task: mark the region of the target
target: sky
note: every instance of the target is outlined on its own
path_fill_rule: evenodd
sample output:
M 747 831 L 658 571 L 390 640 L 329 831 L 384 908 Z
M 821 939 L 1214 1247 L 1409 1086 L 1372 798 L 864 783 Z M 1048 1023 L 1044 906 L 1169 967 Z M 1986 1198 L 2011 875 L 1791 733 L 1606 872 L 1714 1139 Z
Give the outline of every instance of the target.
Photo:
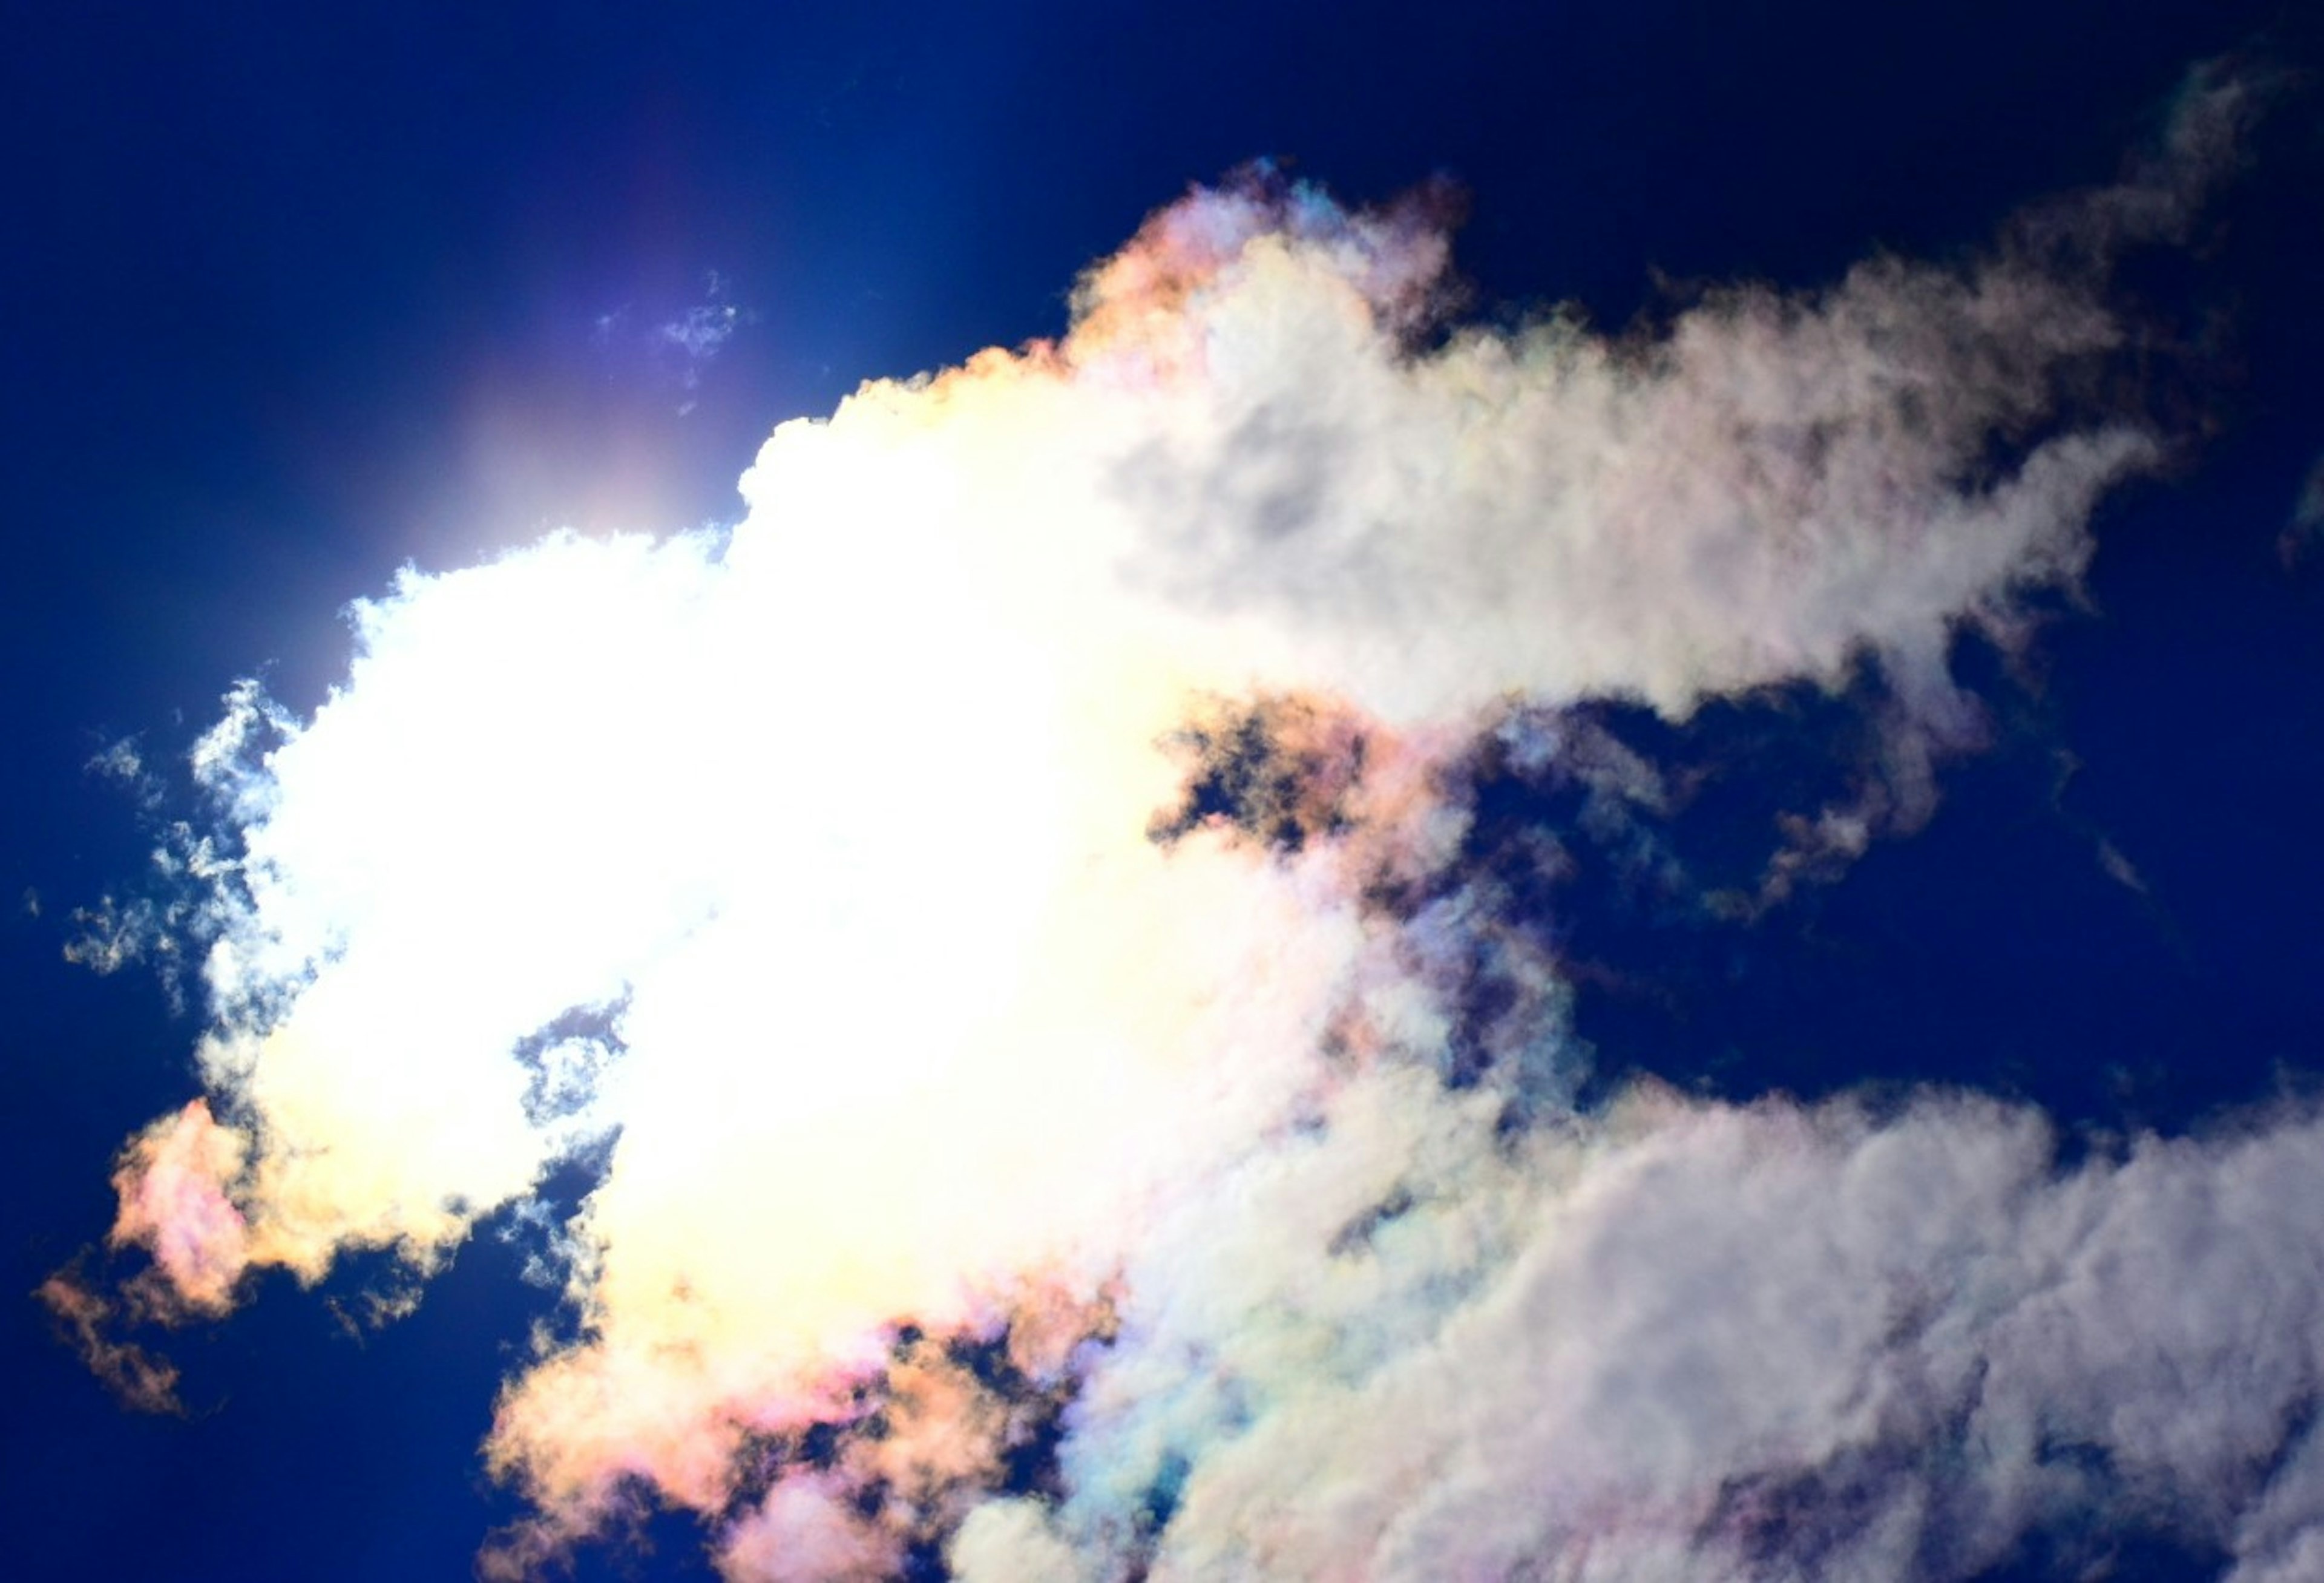
M 0 263 L 7 461 L 3 904 L 11 1574 L 254 1579 L 2014 1578 L 2302 1579 L 2324 1570 L 2324 980 L 2311 966 L 2324 775 L 2324 314 L 2314 303 L 2324 177 L 2315 21 L 2289 5 L 1434 7 L 533 9 L 101 6 L 19 23 L 0 73 L 14 201 Z

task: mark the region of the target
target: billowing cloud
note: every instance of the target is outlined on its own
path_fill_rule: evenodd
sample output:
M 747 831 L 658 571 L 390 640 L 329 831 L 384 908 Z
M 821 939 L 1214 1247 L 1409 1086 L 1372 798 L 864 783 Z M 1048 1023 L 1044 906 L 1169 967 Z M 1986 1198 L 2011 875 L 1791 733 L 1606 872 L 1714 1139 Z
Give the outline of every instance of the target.
M 826 419 L 783 424 L 741 481 L 747 513 L 729 532 L 544 542 L 358 603 L 347 677 L 306 720 L 243 687 L 193 757 L 222 829 L 176 839 L 164 933 L 202 960 L 204 1098 L 133 1139 L 118 1164 L 115 1247 L 146 1250 L 140 1311 L 172 1319 L 224 1311 L 268 1268 L 312 1283 L 362 1248 L 424 1278 L 489 1215 L 535 1222 L 554 1167 L 602 1159 L 598 1183 L 549 1246 L 565 1308 L 502 1395 L 485 1456 L 534 1508 L 485 1558 L 519 1576 L 649 1500 L 699 1513 L 729 1578 L 878 1577 L 941 1550 L 969 1578 L 1818 1575 L 1835 1564 L 1957 1576 L 2089 1510 L 2135 1512 L 2267 1561 L 2308 1542 L 2307 1461 L 2282 1455 L 2314 1376 L 2302 1339 L 2257 1340 L 2229 1294 L 2315 1252 L 2292 1182 L 2314 1165 L 2310 1118 L 2057 1171 L 2038 1117 L 1932 1096 L 1884 1121 L 1851 1107 L 1719 1109 L 1646 1094 L 1583 1115 L 1559 970 L 1490 875 L 1457 875 L 1470 754 L 1563 763 L 1611 820 L 1664 797 L 1655 766 L 1555 711 L 1615 698 L 1669 715 L 1773 686 L 1873 696 L 1877 757 L 1855 798 L 1797 816 L 1761 900 L 1925 810 L 1938 759 L 1976 743 L 1981 715 L 1948 666 L 1964 631 L 2009 649 L 2086 566 L 2098 502 L 2169 446 L 2103 374 L 2131 339 L 2104 296 L 2113 252 L 2179 225 L 2236 92 L 2210 82 L 2186 105 L 2168 158 L 2024 220 L 1981 260 L 1943 268 L 1876 258 L 1813 293 L 1730 287 L 1615 337 L 1554 313 L 1507 331 L 1458 322 L 1441 205 L 1353 210 L 1260 170 L 1172 204 L 1081 282 L 1065 336 L 856 393 Z M 74 1283 L 51 1302 L 104 1368 L 106 1301 Z M 2315 1284 L 2284 1279 L 2275 1302 L 2289 1334 Z

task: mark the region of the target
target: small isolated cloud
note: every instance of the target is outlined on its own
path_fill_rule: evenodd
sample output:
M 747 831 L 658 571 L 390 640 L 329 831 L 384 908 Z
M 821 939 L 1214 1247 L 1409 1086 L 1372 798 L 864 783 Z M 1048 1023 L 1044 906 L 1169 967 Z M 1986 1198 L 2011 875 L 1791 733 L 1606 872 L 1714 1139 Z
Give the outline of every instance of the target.
M 713 360 L 744 320 L 742 310 L 726 299 L 728 282 L 717 271 L 708 272 L 705 282 L 706 301 L 688 308 L 684 313 L 658 326 L 657 336 L 661 343 L 681 354 L 691 369 Z
M 733 281 L 715 269 L 704 272 L 698 299 L 666 310 L 630 302 L 598 313 L 591 322 L 589 340 L 602 353 L 631 364 L 630 375 L 674 387 L 679 395 L 678 415 L 695 410 L 706 372 L 740 332 L 757 321 L 756 312 L 734 299 Z
M 176 1392 L 179 1376 L 174 1365 L 143 1348 L 116 1337 L 116 1306 L 76 1271 L 67 1271 L 50 1276 L 32 1294 L 51 1313 L 66 1339 L 78 1351 L 89 1369 L 124 1405 L 144 1412 L 176 1414 L 183 1411 Z
M 125 737 L 116 741 L 90 759 L 87 767 L 89 772 L 111 780 L 128 789 L 142 807 L 150 810 L 160 807 L 164 796 L 161 781 L 148 771 L 135 739 Z
M 748 515 L 728 534 L 546 541 L 358 603 L 346 679 L 305 720 L 240 688 L 195 757 L 218 828 L 168 849 L 193 900 L 161 932 L 201 950 L 203 1098 L 140 1133 L 119 1162 L 114 1248 L 145 1316 L 217 1314 L 266 1267 L 315 1281 L 358 1249 L 420 1281 L 490 1213 L 526 1229 L 563 1312 L 500 1396 L 486 1458 L 530 1503 L 484 1565 L 524 1576 L 651 1500 L 696 1514 L 726 1578 L 875 1577 L 943 1553 L 964 1577 L 1965 1575 L 2032 1535 L 2069 1548 L 2145 1523 L 2288 1566 L 2316 1527 L 2301 1407 L 2312 1391 L 2315 1121 L 2296 1114 L 2061 1171 L 2036 1115 L 1932 1095 L 1882 1120 L 1849 1105 L 1707 1107 L 1646 1091 L 1585 1114 L 1559 963 L 1514 917 L 1517 877 L 1459 870 L 1480 754 L 1578 787 L 1591 828 L 1626 842 L 1677 794 L 1661 768 L 1585 722 L 1607 700 L 1675 720 L 1769 687 L 1826 691 L 1878 747 L 1861 789 L 1787 826 L 1765 888 L 1815 878 L 1927 812 L 1941 758 L 1976 747 L 1982 717 L 1949 664 L 1963 633 L 2013 651 L 2087 565 L 2098 505 L 2172 444 L 2137 408 L 2068 404 L 2133 338 L 2109 308 L 2103 266 L 2140 231 L 2167 236 L 2214 142 L 2190 133 L 2119 185 L 2046 207 L 1979 259 L 1941 267 L 1880 257 L 1812 292 L 1738 286 L 1612 338 L 1556 313 L 1504 330 L 1457 322 L 1440 201 L 1356 210 L 1263 170 L 1186 195 L 1082 279 L 1065 336 L 856 392 L 826 419 L 782 424 L 741 481 Z M 718 283 L 660 331 L 695 370 L 741 322 Z M 599 1179 L 561 1226 L 540 1209 L 553 1173 L 593 1160 Z
M 703 372 L 740 329 L 751 321 L 752 315 L 729 299 L 729 281 L 715 269 L 705 276 L 705 300 L 687 308 L 683 313 L 657 326 L 654 335 L 659 346 L 677 359 L 678 382 L 687 397 L 678 410 L 683 415 L 693 410 Z

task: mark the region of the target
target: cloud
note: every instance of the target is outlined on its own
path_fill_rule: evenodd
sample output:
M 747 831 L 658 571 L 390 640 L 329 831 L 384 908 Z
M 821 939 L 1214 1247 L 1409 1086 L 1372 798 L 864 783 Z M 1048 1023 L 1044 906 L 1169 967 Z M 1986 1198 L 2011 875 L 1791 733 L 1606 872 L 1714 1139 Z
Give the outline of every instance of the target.
M 174 1366 L 136 1344 L 119 1340 L 111 1331 L 115 1321 L 115 1306 L 94 1289 L 77 1271 L 67 1271 L 50 1276 L 32 1294 L 56 1320 L 60 1331 L 93 1373 L 124 1405 L 144 1412 L 172 1414 L 183 1412 L 176 1392 L 179 1375 Z
M 704 373 L 739 333 L 757 321 L 755 310 L 733 299 L 733 281 L 724 273 L 714 268 L 703 272 L 699 299 L 668 312 L 625 304 L 596 314 L 591 323 L 589 340 L 601 352 L 640 365 L 628 372 L 647 373 L 654 382 L 674 385 L 679 395 L 678 416 L 688 415 L 697 407 Z
M 160 809 L 166 793 L 158 778 L 147 770 L 135 739 L 123 737 L 89 759 L 87 768 L 89 772 L 117 782 L 128 789 L 140 807 L 149 813 Z
M 2052 1521 L 2066 1490 L 2181 1493 L 2203 1532 L 2233 1530 L 2304 1366 L 2285 1352 L 2193 1415 L 2169 1407 L 2226 1365 L 2206 1293 L 2300 1247 L 2292 1210 L 2232 1224 L 2217 1205 L 2305 1166 L 2307 1121 L 2055 1175 L 2035 1118 L 1934 1099 L 1883 1125 L 1851 1109 L 1696 1108 L 1649 1094 L 1584 1117 L 1556 962 L 1514 923 L 1508 879 L 1454 872 L 1469 817 L 1460 772 L 1480 742 L 1568 768 L 1610 825 L 1667 797 L 1656 766 L 1558 710 L 1614 698 L 1683 720 L 1707 702 L 1785 686 L 1876 702 L 1879 790 L 1798 826 L 1796 870 L 1907 822 L 1979 720 L 1947 661 L 1963 631 L 2010 649 L 2085 566 L 2098 502 L 2163 459 L 2169 442 L 2094 377 L 2126 344 L 2098 268 L 2133 232 L 2172 230 L 2185 150 L 1950 267 L 1876 258 L 1814 292 L 1727 288 L 1616 337 L 1555 313 L 1504 332 L 1458 323 L 1439 199 L 1356 211 L 1260 170 L 1172 204 L 1080 283 L 1066 336 L 855 393 L 827 419 L 780 426 L 741 483 L 747 515 L 729 532 L 543 542 L 356 603 L 347 678 L 305 720 L 242 686 L 193 757 L 220 828 L 170 848 L 189 898 L 165 926 L 208 991 L 199 1099 L 129 1144 L 114 1238 L 153 1318 L 217 1315 L 271 1268 L 311 1284 L 364 1248 L 424 1277 L 491 1214 L 535 1221 L 558 1164 L 602 1158 L 599 1183 L 547 1245 L 565 1308 L 500 1398 L 486 1457 L 532 1504 L 485 1564 L 521 1576 L 650 1500 L 698 1513 L 730 1578 L 876 1575 L 944 1549 L 972 1577 L 1419 1570 L 1426 1556 L 1609 1578 L 1843 1546 L 1943 1569 L 1926 1536 L 1964 1513 L 1997 1542 Z M 2099 1334 L 2126 1258 L 2179 1300 Z M 2288 1471 L 2246 1515 L 2279 1551 L 2306 1532 Z M 2103 1455 L 2099 1471 L 2043 1450 L 2053 1431 Z
M 850 1490 L 834 1481 L 803 1476 L 782 1480 L 755 1512 L 729 1530 L 718 1557 L 722 1575 L 739 1583 L 872 1583 L 893 1575 L 901 1558 L 894 1540 L 854 1509 Z
M 687 397 L 678 410 L 682 416 L 695 410 L 703 371 L 742 327 L 755 317 L 729 299 L 729 282 L 718 271 L 709 271 L 705 277 L 706 300 L 687 308 L 682 314 L 656 325 L 653 337 L 658 350 L 675 356 L 678 364 L 678 380 Z
M 151 1251 L 160 1280 L 142 1287 L 165 1306 L 215 1312 L 230 1307 L 235 1285 L 252 1261 L 248 1226 L 226 1195 L 244 1170 L 248 1143 L 242 1134 L 216 1123 L 205 1100 L 197 1098 L 176 1115 L 159 1119 L 131 1142 L 115 1175 L 120 1210 L 109 1240 L 115 1246 L 141 1246 Z
M 2324 1162 L 2324 1127 L 2305 1109 L 2259 1117 L 2205 1139 L 2146 1139 L 2061 1172 L 2038 1114 L 1960 1096 L 1926 1095 L 1885 1122 L 1857 1104 L 1713 1106 L 1638 1091 L 1603 1118 L 1497 1145 L 1490 1108 L 1385 1075 L 1345 1093 L 1329 1127 L 1144 1239 L 1125 1284 L 1156 1300 L 1131 1306 L 1120 1340 L 1092 1353 L 1063 1453 L 1071 1496 L 1054 1514 L 1010 1506 L 964 1528 L 954 1558 L 971 1579 L 1047 1565 L 1057 1546 L 1082 1559 L 1079 1575 L 1369 1577 L 1517 1576 L 1627 1577 L 1972 1577 L 2014 1558 L 2031 1534 L 2067 1555 L 2146 1531 L 2245 1557 L 2255 1576 L 2323 1515 L 2307 1464 L 2323 1293 L 2310 1276 L 2324 1232 L 2307 1188 Z
M 718 271 L 707 272 L 705 280 L 705 301 L 691 306 L 681 314 L 657 326 L 656 339 L 684 356 L 690 374 L 715 356 L 748 317 L 743 310 L 728 301 L 728 282 Z

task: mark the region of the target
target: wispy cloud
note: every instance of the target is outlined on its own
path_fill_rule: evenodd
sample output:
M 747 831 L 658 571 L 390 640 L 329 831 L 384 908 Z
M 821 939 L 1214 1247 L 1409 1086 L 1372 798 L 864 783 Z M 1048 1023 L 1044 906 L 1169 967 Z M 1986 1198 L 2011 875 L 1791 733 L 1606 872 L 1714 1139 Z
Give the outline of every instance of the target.
M 77 1271 L 68 1270 L 48 1277 L 32 1295 L 49 1310 L 68 1342 L 75 1348 L 94 1375 L 126 1405 L 143 1412 L 175 1414 L 183 1411 L 176 1392 L 178 1372 L 174 1366 L 139 1345 L 118 1339 L 115 1304 L 105 1297 Z
M 685 361 L 689 378 L 716 355 L 747 318 L 743 309 L 728 300 L 729 281 L 716 271 L 707 272 L 704 283 L 705 299 L 657 327 L 656 335 L 661 344 L 678 352 Z
M 728 299 L 728 281 L 715 270 L 706 274 L 705 281 L 706 300 L 687 308 L 683 314 L 657 325 L 655 335 L 659 347 L 678 359 L 678 382 L 685 394 L 678 411 L 683 416 L 695 410 L 704 372 L 738 332 L 755 317 Z
M 697 299 L 665 311 L 632 303 L 602 311 L 593 319 L 590 338 L 600 350 L 640 360 L 646 376 L 674 387 L 678 394 L 678 413 L 684 417 L 696 410 L 706 372 L 738 334 L 757 321 L 755 310 L 734 299 L 733 280 L 715 268 L 703 272 Z

